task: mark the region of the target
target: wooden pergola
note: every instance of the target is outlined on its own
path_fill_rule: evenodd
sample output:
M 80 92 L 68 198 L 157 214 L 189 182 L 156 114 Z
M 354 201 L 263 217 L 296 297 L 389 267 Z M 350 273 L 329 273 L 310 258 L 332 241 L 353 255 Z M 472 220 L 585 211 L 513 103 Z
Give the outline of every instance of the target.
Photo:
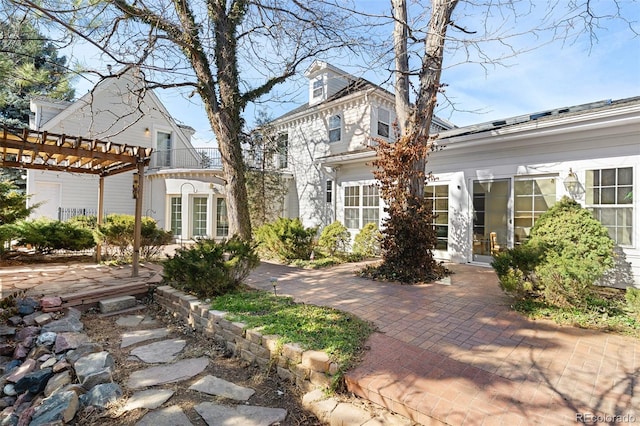
M 99 175 L 99 181 L 97 222 L 101 225 L 104 212 L 104 177 L 137 170 L 137 184 L 132 186 L 135 199 L 135 228 L 132 276 L 138 276 L 140 250 L 144 168 L 149 164 L 152 149 L 115 143 L 69 135 L 3 127 L 0 137 L 0 167 L 46 170 L 50 171 Z M 101 249 L 99 245 L 96 249 L 97 260 L 100 261 Z

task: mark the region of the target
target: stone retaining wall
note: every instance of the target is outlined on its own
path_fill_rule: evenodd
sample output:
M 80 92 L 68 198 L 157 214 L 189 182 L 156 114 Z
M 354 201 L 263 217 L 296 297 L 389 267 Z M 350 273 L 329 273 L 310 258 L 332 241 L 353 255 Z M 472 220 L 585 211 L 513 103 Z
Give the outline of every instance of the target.
M 279 377 L 293 382 L 306 393 L 315 388 L 325 388 L 330 386 L 333 377 L 338 371 L 339 367 L 335 362 L 331 362 L 327 354 L 320 351 L 304 350 L 296 343 L 280 344 L 278 335 L 263 335 L 259 329 L 248 329 L 244 323 L 234 322 L 225 319 L 226 312 L 209 309 L 209 304 L 201 301 L 194 296 L 186 294 L 170 286 L 161 286 L 156 289 L 154 297 L 155 301 L 165 308 L 169 310 L 199 332 L 208 337 L 226 342 L 226 347 L 237 356 L 250 363 L 254 363 L 266 370 L 274 366 Z

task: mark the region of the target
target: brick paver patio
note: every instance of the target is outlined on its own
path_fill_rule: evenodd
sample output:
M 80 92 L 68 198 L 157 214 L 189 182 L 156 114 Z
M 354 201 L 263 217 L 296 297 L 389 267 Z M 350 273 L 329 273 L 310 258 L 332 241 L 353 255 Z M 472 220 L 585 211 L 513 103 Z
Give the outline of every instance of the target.
M 482 425 L 562 425 L 580 423 L 594 424 L 593 420 L 608 424 L 640 423 L 640 340 L 629 337 L 570 327 L 562 327 L 548 321 L 529 321 L 509 309 L 510 299 L 500 292 L 493 269 L 467 265 L 449 265 L 455 273 L 444 283 L 410 286 L 375 282 L 355 276 L 353 264 L 322 270 L 302 270 L 264 262 L 249 278 L 248 284 L 271 291 L 271 277 L 278 278 L 278 293 L 291 296 L 297 301 L 330 306 L 350 312 L 375 323 L 379 330 L 367 342 L 369 348 L 362 363 L 347 375 L 348 388 L 358 395 L 406 416 L 421 424 Z

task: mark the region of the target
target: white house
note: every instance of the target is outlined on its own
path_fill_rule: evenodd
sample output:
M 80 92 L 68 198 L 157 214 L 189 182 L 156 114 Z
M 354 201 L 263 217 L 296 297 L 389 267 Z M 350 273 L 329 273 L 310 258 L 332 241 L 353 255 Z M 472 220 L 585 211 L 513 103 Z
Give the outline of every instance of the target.
M 445 148 L 431 154 L 427 167 L 437 177 L 427 188 L 429 196 L 433 198 L 439 242 L 436 252 L 438 258 L 460 263 L 489 263 L 491 259 L 490 234 L 495 233 L 499 247 L 513 247 L 526 239 L 536 218 L 564 195 L 572 197 L 591 210 L 608 229 L 623 254 L 620 263 L 629 270 L 618 277 L 618 285 L 628 285 L 633 279 L 640 288 L 640 161 L 640 97 L 561 108 L 459 128 L 436 118 L 432 131 L 441 134 L 438 142 Z M 307 226 L 322 226 L 339 219 L 354 234 L 368 222 L 381 223 L 383 208 L 370 164 L 376 153 L 368 147 L 379 138 L 387 140 L 393 133 L 394 111 L 393 95 L 368 81 L 356 78 L 328 64 L 317 61 L 305 72 L 309 82 L 309 102 L 271 122 L 287 143 L 288 155 L 280 167 L 294 176 L 286 209 L 287 216 L 299 216 Z
M 172 230 L 177 240 L 190 239 L 196 236 L 225 237 L 228 229 L 219 154 L 217 149 L 195 149 L 189 141 L 195 130 L 186 126 L 178 125 L 152 91 L 143 90 L 136 68 L 132 68 L 105 79 L 86 95 L 74 102 L 63 102 L 42 98 L 32 99 L 30 127 L 35 130 L 92 138 L 122 144 L 153 148 L 152 161 L 145 174 L 143 215 L 153 217 L 163 229 Z M 91 175 L 77 175 L 47 171 L 29 170 L 27 174 L 27 192 L 32 195 L 30 203 L 43 203 L 32 216 L 62 219 L 79 214 L 96 214 L 98 202 L 98 177 Z M 132 196 L 133 173 L 125 173 L 105 179 L 104 213 L 134 214 L 135 201 Z

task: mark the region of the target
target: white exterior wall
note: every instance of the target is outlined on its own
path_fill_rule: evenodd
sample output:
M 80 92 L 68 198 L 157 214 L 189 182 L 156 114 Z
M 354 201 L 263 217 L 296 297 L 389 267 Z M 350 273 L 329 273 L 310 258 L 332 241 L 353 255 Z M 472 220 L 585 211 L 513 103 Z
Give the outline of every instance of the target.
M 60 105 L 37 101 L 32 102 L 32 110 L 35 114 L 32 126 L 37 129 L 55 133 L 99 139 L 125 145 L 156 148 L 158 132 L 172 133 L 172 148 L 183 152 L 193 148 L 184 133 L 171 119 L 162 105 L 152 92 L 148 92 L 141 101 L 129 90 L 134 84 L 132 78 L 126 75 L 121 77 L 106 80 L 92 92 L 60 112 Z M 67 173 L 29 170 L 27 182 L 27 192 L 34 195 L 30 203 L 48 199 L 47 194 L 34 193 L 41 187 L 40 183 L 59 183 L 60 187 L 59 207 L 68 208 L 98 210 L 98 177 L 93 175 L 74 175 Z M 132 197 L 133 171 L 105 177 L 104 211 L 108 214 L 112 213 L 135 214 L 135 201 Z M 165 197 L 164 184 L 153 183 L 147 178 L 143 184 L 144 193 L 143 214 L 159 219 L 161 224 L 165 216 L 165 205 L 156 201 Z M 32 216 L 37 217 L 45 216 L 55 219 L 50 205 L 45 209 L 36 209 Z M 147 169 L 145 175 L 152 171 Z

